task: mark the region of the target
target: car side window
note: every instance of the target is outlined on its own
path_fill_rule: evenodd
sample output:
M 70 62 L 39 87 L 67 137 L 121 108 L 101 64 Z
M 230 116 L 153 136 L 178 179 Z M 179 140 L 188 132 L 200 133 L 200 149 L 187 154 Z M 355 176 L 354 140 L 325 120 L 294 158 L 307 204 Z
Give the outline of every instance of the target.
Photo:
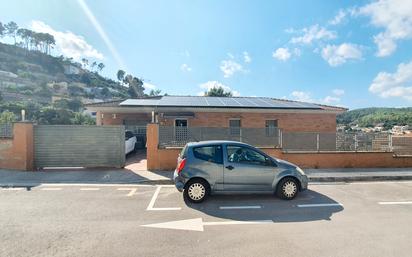
M 195 157 L 195 158 L 214 163 L 221 164 L 223 163 L 222 151 L 222 147 L 219 145 L 215 145 L 213 146 L 205 146 L 197 147 L 193 148 L 193 153 Z
M 227 145 L 227 157 L 229 162 L 260 165 L 268 165 L 268 158 L 260 153 L 252 149 L 247 147 L 237 146 L 233 146 L 229 145 L 228 147 Z

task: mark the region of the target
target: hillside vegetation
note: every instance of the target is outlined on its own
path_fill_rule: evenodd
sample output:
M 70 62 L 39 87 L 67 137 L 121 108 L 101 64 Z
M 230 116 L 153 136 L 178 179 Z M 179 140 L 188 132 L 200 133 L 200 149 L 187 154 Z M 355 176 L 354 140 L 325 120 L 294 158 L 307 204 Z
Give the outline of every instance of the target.
M 143 80 L 120 70 L 116 73 L 117 81 L 105 77 L 99 74 L 105 67 L 104 63 L 99 63 L 82 58 L 81 63 L 64 56 L 51 56 L 55 41 L 52 35 L 45 33 L 39 33 L 23 28 L 19 28 L 16 23 L 10 22 L 3 25 L 0 21 L 0 38 L 9 37 L 15 44 L 8 44 L 0 43 L 0 121 L 4 122 L 18 120 L 22 109 L 26 110 L 26 118 L 44 124 L 93 124 L 94 120 L 88 115 L 84 113 L 84 104 L 94 102 L 139 97 L 144 95 Z M 153 94 L 160 94 L 159 90 L 150 92 Z
M 358 125 L 362 127 L 372 127 L 382 123 L 385 129 L 389 129 L 396 125 L 408 125 L 412 126 L 412 106 L 407 108 L 368 108 L 352 110 L 339 115 L 338 114 L 337 121 L 338 124 L 351 125 Z

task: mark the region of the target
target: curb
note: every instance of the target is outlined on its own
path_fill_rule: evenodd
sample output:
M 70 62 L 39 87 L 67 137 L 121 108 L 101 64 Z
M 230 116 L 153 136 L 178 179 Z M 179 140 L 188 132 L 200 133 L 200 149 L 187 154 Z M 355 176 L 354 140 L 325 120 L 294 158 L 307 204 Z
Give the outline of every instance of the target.
M 378 176 L 360 176 L 340 177 L 309 177 L 309 182 L 366 182 L 371 181 L 369 182 L 376 181 L 397 181 L 408 180 L 412 180 L 412 175 L 394 176 L 382 176 L 376 175 Z

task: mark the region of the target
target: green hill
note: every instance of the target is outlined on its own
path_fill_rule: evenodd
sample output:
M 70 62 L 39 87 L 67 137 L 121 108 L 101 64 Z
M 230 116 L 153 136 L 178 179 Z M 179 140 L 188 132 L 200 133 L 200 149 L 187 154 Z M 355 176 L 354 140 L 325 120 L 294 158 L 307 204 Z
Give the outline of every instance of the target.
M 40 123 L 53 124 L 79 124 L 95 122 L 89 116 L 82 114 L 83 104 L 98 101 L 129 98 L 129 89 L 118 82 L 100 75 L 96 64 L 91 65 L 87 68 L 83 65 L 63 56 L 56 57 L 36 50 L 29 50 L 19 46 L 0 43 L 0 114 L 6 112 L 5 116 L 12 120 L 19 119 L 22 108 L 26 110 L 27 118 Z M 96 70 L 91 71 L 90 66 Z
M 379 124 L 383 124 L 386 129 L 390 129 L 395 125 L 408 125 L 412 126 L 412 106 L 407 108 L 367 108 L 352 110 L 339 115 L 338 114 L 337 121 L 338 124 L 351 125 L 358 125 L 362 127 L 370 127 L 375 126 Z

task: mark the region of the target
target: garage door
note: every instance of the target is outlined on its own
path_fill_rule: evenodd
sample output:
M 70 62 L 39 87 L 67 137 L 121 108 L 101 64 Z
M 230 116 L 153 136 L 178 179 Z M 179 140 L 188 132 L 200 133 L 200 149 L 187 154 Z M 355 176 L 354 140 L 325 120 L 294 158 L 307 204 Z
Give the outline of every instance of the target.
M 34 160 L 36 168 L 55 167 L 124 167 L 125 163 L 125 131 L 124 126 L 91 126 L 69 125 L 36 125 L 34 128 Z

